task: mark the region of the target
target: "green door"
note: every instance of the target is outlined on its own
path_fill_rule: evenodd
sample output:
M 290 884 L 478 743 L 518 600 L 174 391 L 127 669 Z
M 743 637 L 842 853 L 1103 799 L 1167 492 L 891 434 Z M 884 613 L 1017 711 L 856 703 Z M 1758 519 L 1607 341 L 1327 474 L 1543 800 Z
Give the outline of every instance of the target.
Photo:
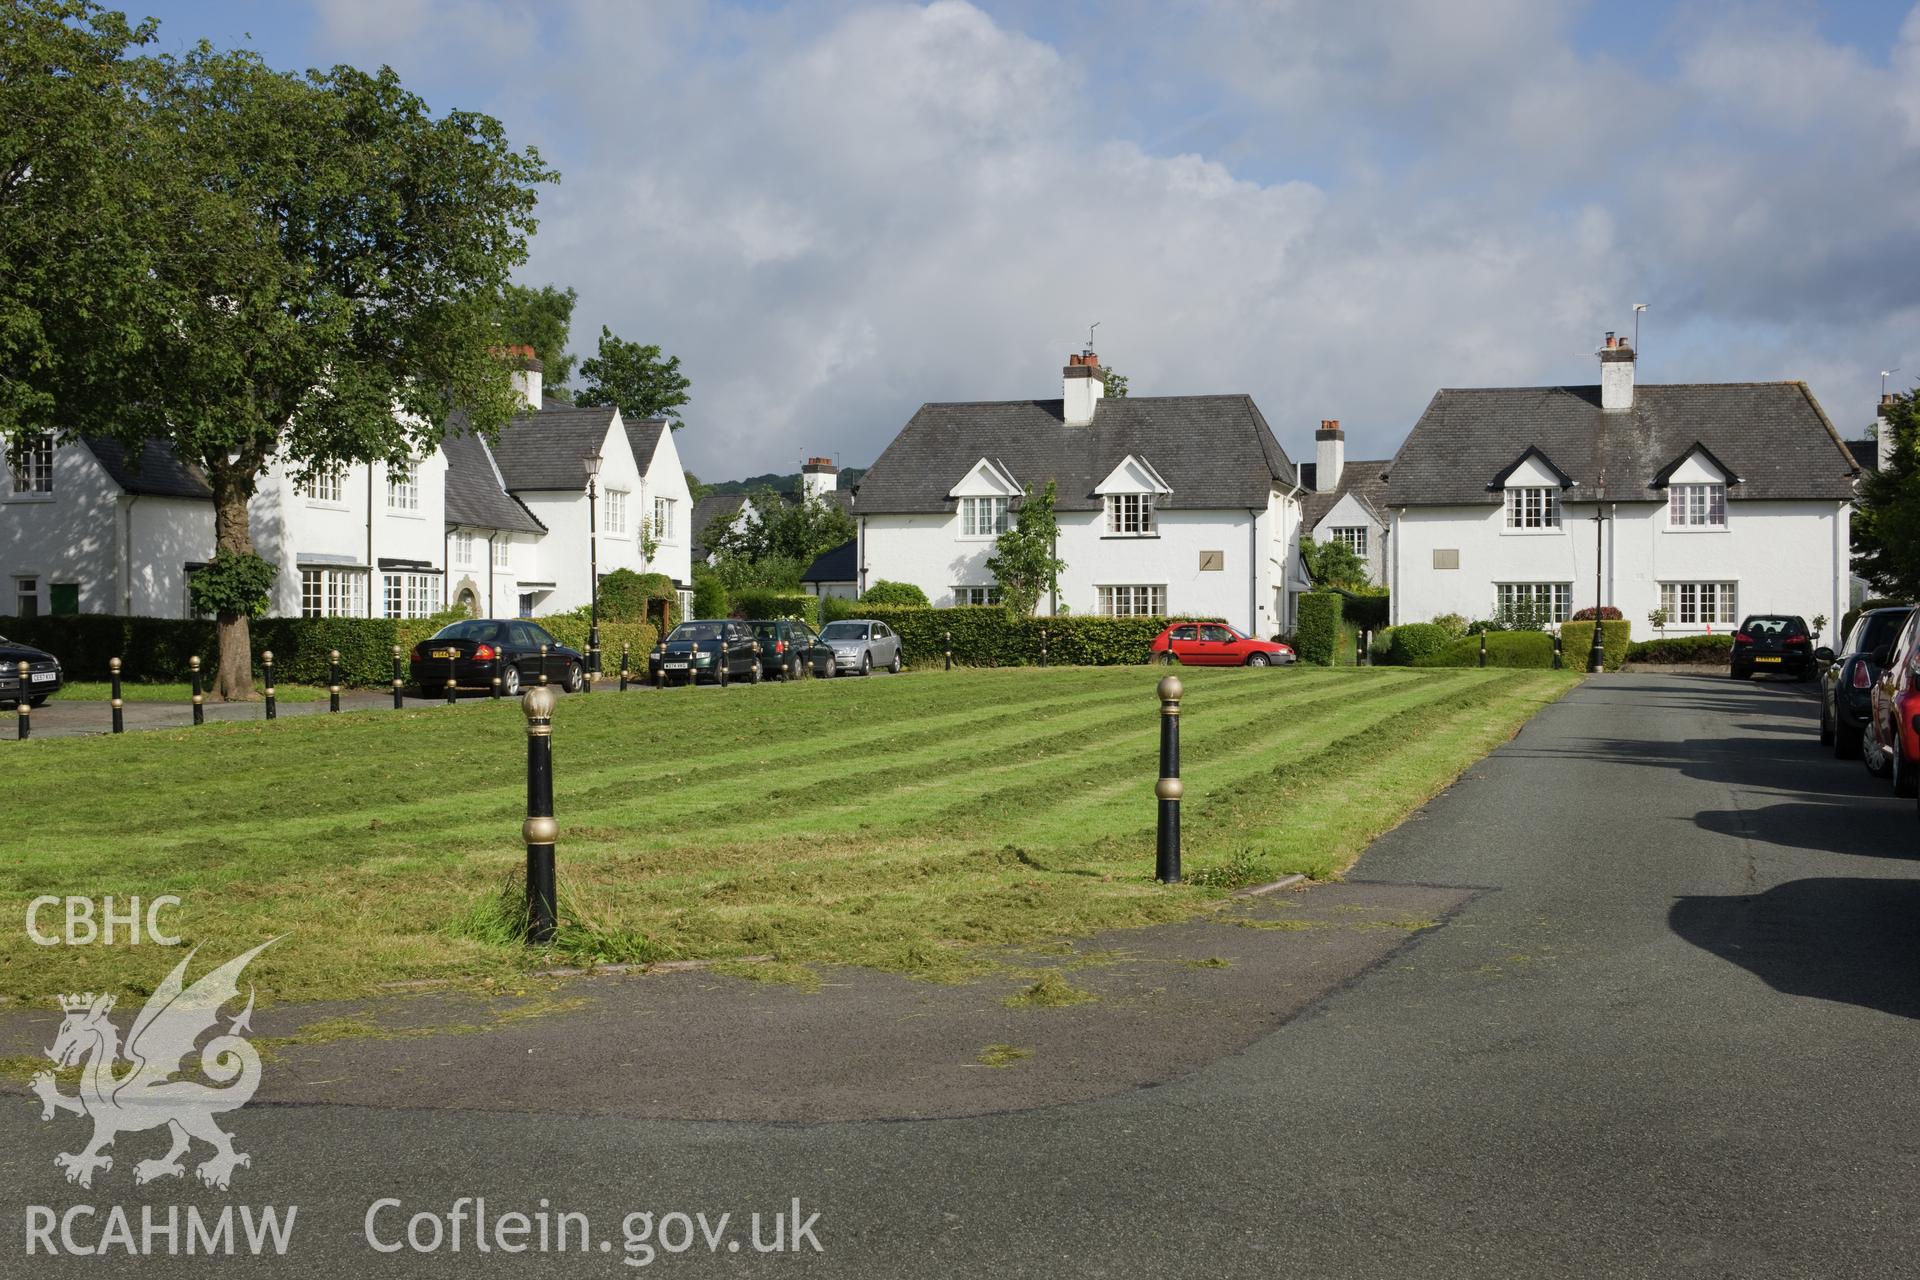
M 79 583 L 59 583 L 49 583 L 50 613 L 55 616 L 74 615 L 79 614 Z

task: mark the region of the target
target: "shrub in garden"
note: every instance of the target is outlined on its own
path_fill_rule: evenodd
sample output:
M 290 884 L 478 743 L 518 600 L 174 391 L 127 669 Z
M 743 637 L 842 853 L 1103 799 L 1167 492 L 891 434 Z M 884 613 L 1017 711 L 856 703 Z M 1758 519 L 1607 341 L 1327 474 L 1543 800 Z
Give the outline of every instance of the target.
M 1664 637 L 1652 640 L 1631 642 L 1628 649 L 1628 661 L 1658 664 L 1673 664 L 1723 662 L 1730 660 L 1733 642 L 1731 633 Z
M 1470 621 L 1461 614 L 1450 613 L 1435 616 L 1432 620 L 1432 624 L 1441 628 L 1446 632 L 1449 639 L 1457 639 L 1469 633 Z
M 693 613 L 696 618 L 710 619 L 726 617 L 728 613 L 728 592 L 720 577 L 710 568 L 704 565 L 695 565 L 693 571 Z
M 1552 636 L 1543 631 L 1514 630 L 1485 633 L 1486 665 L 1490 668 L 1551 668 L 1553 651 Z M 1442 649 L 1409 664 L 1418 667 L 1477 667 L 1480 663 L 1481 635 L 1472 635 L 1448 642 Z
M 1602 606 L 1599 611 L 1600 618 L 1605 621 L 1617 621 L 1622 619 L 1623 615 L 1619 609 L 1613 606 Z M 1589 607 L 1577 611 L 1571 616 L 1571 621 L 1592 621 L 1595 616 L 1595 608 Z
M 1564 664 L 1570 670 L 1586 670 L 1592 642 L 1594 622 L 1589 621 L 1570 621 L 1562 625 L 1561 632 Z M 1618 670 L 1626 662 L 1630 639 L 1630 622 L 1623 620 L 1603 620 L 1603 648 L 1604 666 L 1606 670 Z
M 792 619 L 806 622 L 812 626 L 818 627 L 818 599 L 807 592 L 756 588 L 744 588 L 731 592 L 727 611 L 734 616 L 753 619 Z
M 1338 592 L 1315 592 L 1304 593 L 1299 597 L 1295 633 L 1295 648 L 1299 661 L 1322 666 L 1335 665 L 1340 647 L 1343 598 Z
M 1389 657 L 1390 662 L 1396 665 L 1415 665 L 1420 659 L 1429 657 L 1441 651 L 1455 639 L 1444 626 L 1437 623 L 1412 623 L 1393 628 Z
M 889 605 L 930 607 L 931 602 L 924 591 L 917 585 L 882 579 L 875 582 L 859 597 L 862 603 L 869 606 Z

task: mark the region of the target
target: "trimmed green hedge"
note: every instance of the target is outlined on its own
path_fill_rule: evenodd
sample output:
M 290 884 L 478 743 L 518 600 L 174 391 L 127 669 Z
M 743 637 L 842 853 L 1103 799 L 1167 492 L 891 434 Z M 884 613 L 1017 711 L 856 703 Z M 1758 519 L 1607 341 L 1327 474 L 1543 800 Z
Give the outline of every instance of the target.
M 931 607 L 931 602 L 924 590 L 914 584 L 881 579 L 875 582 L 861 595 L 860 600 L 871 606 Z
M 762 588 L 744 588 L 730 594 L 728 609 L 729 615 L 747 619 L 795 619 L 803 621 L 817 629 L 819 625 L 818 599 L 810 594 L 797 591 L 784 591 Z
M 1446 626 L 1435 623 L 1409 623 L 1391 629 L 1391 638 L 1388 651 L 1388 661 L 1395 665 L 1416 665 L 1423 659 L 1439 653 L 1455 640 Z
M 1586 671 L 1593 638 L 1593 623 L 1589 621 L 1569 621 L 1562 624 L 1561 631 L 1564 666 L 1569 670 Z M 1605 670 L 1618 671 L 1627 659 L 1631 639 L 1630 634 L 1631 622 L 1627 620 L 1604 621 L 1603 653 Z
M 1673 664 L 1723 662 L 1730 660 L 1733 642 L 1731 633 L 1710 635 L 1692 635 L 1631 642 L 1628 647 L 1627 657 L 1629 661 L 1657 664 Z
M 1299 597 L 1294 638 L 1296 653 L 1301 662 L 1322 666 L 1336 665 L 1341 647 L 1343 597 L 1338 592 L 1305 592 Z
M 198 655 L 210 681 L 216 667 L 217 641 L 214 622 L 82 614 L 24 619 L 0 619 L 0 635 L 55 653 L 72 680 L 108 680 L 110 658 L 121 656 L 123 678 L 131 682 L 186 681 L 191 657 Z M 250 621 L 250 639 L 258 672 L 260 652 L 273 651 L 277 683 L 326 685 L 329 675 L 329 650 L 341 651 L 343 680 L 352 687 L 386 687 L 392 678 L 392 649 L 397 645 L 406 651 L 456 618 L 450 613 L 424 619 L 302 618 L 270 617 Z M 651 624 L 602 621 L 603 670 L 617 669 L 620 642 L 631 643 L 636 654 L 652 649 L 657 634 Z M 582 613 L 534 619 L 560 641 L 585 651 L 590 623 Z
M 1151 641 L 1172 621 L 1216 621 L 1220 619 L 1120 618 L 1100 616 L 1016 617 L 1002 606 L 964 606 L 944 608 L 885 606 L 868 608 L 857 606 L 861 610 L 851 615 L 884 622 L 902 637 L 904 659 L 910 664 L 932 664 L 942 660 L 945 633 L 951 631 L 955 663 L 976 666 L 1016 666 L 1038 664 L 1042 632 L 1046 633 L 1050 665 L 1122 665 L 1149 662 Z
M 1553 655 L 1552 637 L 1548 633 L 1534 631 L 1486 632 L 1486 665 L 1490 668 L 1551 668 Z M 1476 635 L 1449 642 L 1443 649 L 1411 662 L 1415 667 L 1478 667 L 1480 660 L 1481 636 Z
M 1365 594 L 1342 590 L 1338 592 L 1344 599 L 1343 614 L 1357 630 L 1377 630 L 1387 627 L 1390 617 L 1390 596 L 1385 594 Z

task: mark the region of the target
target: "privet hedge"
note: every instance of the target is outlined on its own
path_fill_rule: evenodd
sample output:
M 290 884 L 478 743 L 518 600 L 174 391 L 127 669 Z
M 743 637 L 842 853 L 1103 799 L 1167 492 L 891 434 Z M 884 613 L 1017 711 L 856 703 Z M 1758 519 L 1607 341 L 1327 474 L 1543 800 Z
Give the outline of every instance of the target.
M 817 598 L 805 592 L 758 588 L 744 588 L 729 594 L 728 613 L 732 616 L 745 619 L 797 619 L 817 628 L 819 624 L 819 603 Z
M 1300 662 L 1323 666 L 1335 665 L 1342 645 L 1342 612 L 1343 598 L 1339 593 L 1315 591 L 1299 596 L 1293 644 Z
M 217 641 L 213 622 L 85 614 L 32 618 L 0 618 L 0 635 L 49 651 L 59 658 L 70 680 L 107 680 L 111 657 L 121 657 L 123 679 L 134 682 L 179 682 L 188 679 L 189 658 L 198 655 L 210 680 L 216 664 Z M 271 617 L 253 620 L 249 628 L 256 672 L 261 652 L 273 651 L 277 683 L 323 685 L 328 682 L 330 649 L 341 651 L 343 678 L 352 687 L 385 687 L 392 677 L 392 648 L 398 644 L 405 654 L 456 616 L 447 614 L 424 619 L 302 618 Z M 603 669 L 617 670 L 620 643 L 625 639 L 639 655 L 653 647 L 656 631 L 649 623 L 601 622 Z M 585 651 L 590 627 L 585 617 L 569 614 L 533 619 L 562 642 Z
M 1724 634 L 1677 636 L 1629 643 L 1627 656 L 1629 661 L 1659 664 L 1672 664 L 1726 662 L 1730 660 L 1733 642 L 1731 633 Z
M 1048 662 L 1053 665 L 1122 665 L 1149 662 L 1151 641 L 1172 621 L 1220 621 L 1216 619 L 1122 618 L 1098 616 L 1016 617 L 1001 606 L 967 606 L 943 608 L 863 606 L 857 616 L 884 622 L 902 637 L 904 659 L 911 665 L 930 665 L 943 660 L 944 633 L 951 631 L 955 664 L 982 666 L 1034 665 L 1038 663 L 1042 631 L 1047 633 Z
M 1569 621 L 1562 624 L 1561 631 L 1564 664 L 1569 670 L 1586 670 L 1593 637 L 1593 623 L 1589 621 Z M 1626 661 L 1629 647 L 1631 622 L 1627 620 L 1604 621 L 1603 652 L 1605 669 L 1610 671 L 1619 670 Z
M 1553 648 L 1552 635 L 1537 631 L 1486 632 L 1486 666 L 1490 668 L 1548 668 L 1552 666 Z M 1449 642 L 1440 650 L 1415 660 L 1410 665 L 1418 667 L 1479 667 L 1481 636 L 1475 635 Z

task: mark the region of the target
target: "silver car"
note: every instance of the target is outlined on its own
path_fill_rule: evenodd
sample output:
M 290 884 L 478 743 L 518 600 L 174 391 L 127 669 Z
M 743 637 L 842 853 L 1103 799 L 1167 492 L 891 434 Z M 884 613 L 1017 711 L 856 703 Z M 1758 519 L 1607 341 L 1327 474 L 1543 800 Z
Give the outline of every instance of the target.
M 902 668 L 900 638 L 885 623 L 869 620 L 842 620 L 828 623 L 819 633 L 819 640 L 832 650 L 834 671 L 839 673 L 854 672 L 867 676 L 877 666 L 883 666 L 896 675 Z

